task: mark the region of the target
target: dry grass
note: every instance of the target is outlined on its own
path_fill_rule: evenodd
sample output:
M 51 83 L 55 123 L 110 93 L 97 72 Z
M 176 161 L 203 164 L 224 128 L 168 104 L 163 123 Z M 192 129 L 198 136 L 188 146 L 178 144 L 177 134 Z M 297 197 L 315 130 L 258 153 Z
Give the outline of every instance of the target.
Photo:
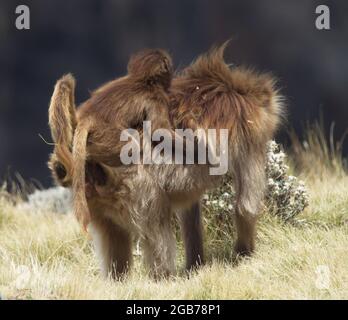
M 256 254 L 251 258 L 234 261 L 231 255 L 233 236 L 229 231 L 232 227 L 225 221 L 218 229 L 210 224 L 210 216 L 206 213 L 206 243 L 208 264 L 189 278 L 185 277 L 180 269 L 183 264 L 182 247 L 179 242 L 178 263 L 179 274 L 172 279 L 154 282 L 145 273 L 137 256 L 135 266 L 127 279 L 121 282 L 101 279 L 94 255 L 88 240 L 80 233 L 80 229 L 73 216 L 37 212 L 27 213 L 19 212 L 5 196 L 0 196 L 0 293 L 7 298 L 40 299 L 269 299 L 348 299 L 348 177 L 343 168 L 343 162 L 339 155 L 326 157 L 323 161 L 318 161 L 314 153 L 324 151 L 314 147 L 315 139 L 303 146 L 297 145 L 295 167 L 301 167 L 301 178 L 305 180 L 311 194 L 310 205 L 293 223 L 285 223 L 278 218 L 265 213 L 260 220 Z

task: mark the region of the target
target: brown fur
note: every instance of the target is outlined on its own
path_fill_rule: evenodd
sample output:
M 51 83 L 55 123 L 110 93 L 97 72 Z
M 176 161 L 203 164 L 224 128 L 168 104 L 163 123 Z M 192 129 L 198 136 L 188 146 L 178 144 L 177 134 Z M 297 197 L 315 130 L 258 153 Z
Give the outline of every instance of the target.
M 64 114 L 66 133 L 58 116 L 49 119 L 53 137 L 57 145 L 51 160 L 51 166 L 57 179 L 64 185 L 68 185 L 67 179 L 71 179 L 74 195 L 75 213 L 84 226 L 91 224 L 101 239 L 99 251 L 102 255 L 103 267 L 110 272 L 123 273 L 131 263 L 129 241 L 125 240 L 126 253 L 109 239 L 131 239 L 132 235 L 138 235 L 142 242 L 145 261 L 154 275 L 170 275 L 174 270 L 175 240 L 171 226 L 172 212 L 179 211 L 186 251 L 188 269 L 203 261 L 202 235 L 198 203 L 203 192 L 218 185 L 221 177 L 209 176 L 209 165 L 178 165 L 120 166 L 119 154 L 123 145 L 118 138 L 123 128 L 138 128 L 143 120 L 152 120 L 152 129 L 173 127 L 213 129 L 229 129 L 229 173 L 234 179 L 237 197 L 236 210 L 236 222 L 238 237 L 235 249 L 239 254 L 250 254 L 254 248 L 255 224 L 262 200 L 265 183 L 265 147 L 277 128 L 283 111 L 273 79 L 270 75 L 261 75 L 243 68 L 228 68 L 223 59 L 224 46 L 200 57 L 175 77 L 171 85 L 171 60 L 167 54 L 159 50 L 142 52 L 130 59 L 127 76 L 112 81 L 97 90 L 77 111 L 77 125 L 66 126 L 67 122 L 74 124 L 71 105 L 53 97 L 50 109 L 65 109 L 51 114 Z M 68 152 L 71 145 L 71 129 L 75 127 L 73 152 Z M 57 162 L 66 170 L 66 177 L 62 180 L 62 168 L 57 171 Z M 64 136 L 63 147 L 58 148 L 60 135 Z M 62 93 L 54 91 L 54 96 L 67 96 Z M 69 91 L 73 91 L 72 81 Z M 122 267 L 114 269 L 115 264 Z M 65 133 L 59 135 L 60 130 Z

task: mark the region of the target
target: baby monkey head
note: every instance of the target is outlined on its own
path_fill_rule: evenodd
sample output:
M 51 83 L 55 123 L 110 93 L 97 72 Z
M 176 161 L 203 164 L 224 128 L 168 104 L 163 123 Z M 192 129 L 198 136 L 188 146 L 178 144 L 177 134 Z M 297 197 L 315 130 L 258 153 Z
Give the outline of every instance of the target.
M 168 53 L 161 49 L 145 49 L 131 56 L 128 65 L 128 74 L 135 80 L 139 81 L 144 82 L 149 85 L 158 85 L 162 86 L 166 89 L 168 89 L 170 85 L 173 73 L 173 67 L 172 60 Z

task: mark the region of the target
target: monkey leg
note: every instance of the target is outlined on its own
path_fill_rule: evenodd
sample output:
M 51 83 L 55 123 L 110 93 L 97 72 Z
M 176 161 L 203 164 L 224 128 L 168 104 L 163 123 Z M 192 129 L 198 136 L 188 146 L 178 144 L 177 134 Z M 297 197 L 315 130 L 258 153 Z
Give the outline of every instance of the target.
M 152 276 L 156 279 L 167 277 L 175 273 L 176 242 L 170 219 L 169 218 L 158 222 L 152 220 L 150 232 L 143 232 L 142 246 L 144 254 L 144 261 Z
M 200 207 L 199 203 L 195 203 L 189 209 L 185 210 L 178 215 L 180 223 L 181 231 L 185 248 L 186 262 L 186 270 L 190 271 L 191 270 L 203 264 L 204 264 L 203 243 L 203 234 L 201 216 Z
M 237 235 L 238 237 L 235 246 L 235 253 L 243 256 L 246 255 L 251 255 L 255 248 L 256 224 L 257 217 L 252 215 L 246 214 L 244 210 L 237 209 L 237 212 L 235 218 L 236 225 L 237 231 Z
M 255 247 L 256 225 L 258 215 L 264 195 L 265 185 L 265 170 L 264 166 L 265 162 L 264 155 L 261 151 L 259 154 L 245 156 L 238 164 L 234 175 L 236 184 L 236 204 L 235 219 L 237 231 L 237 240 L 235 246 L 235 253 L 242 255 L 249 255 L 253 252 Z
M 132 262 L 132 255 L 131 251 L 132 245 L 131 236 L 128 231 L 115 224 L 109 219 L 103 217 L 99 217 L 92 220 L 91 224 L 92 228 L 91 227 L 93 241 L 97 255 L 100 261 L 102 272 L 105 277 L 110 276 L 114 279 L 119 279 L 127 272 Z

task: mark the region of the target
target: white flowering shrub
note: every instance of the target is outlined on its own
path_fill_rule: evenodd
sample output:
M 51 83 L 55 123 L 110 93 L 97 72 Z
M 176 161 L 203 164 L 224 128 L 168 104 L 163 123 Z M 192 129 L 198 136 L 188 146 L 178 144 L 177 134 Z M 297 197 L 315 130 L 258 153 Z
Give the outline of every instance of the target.
M 287 221 L 291 219 L 303 211 L 308 204 L 308 194 L 304 184 L 295 177 L 287 173 L 289 169 L 285 162 L 286 156 L 278 144 L 274 141 L 269 141 L 267 148 L 267 161 L 266 168 L 267 182 L 266 199 L 265 203 L 269 211 Z M 203 204 L 206 210 L 212 215 L 214 220 L 222 220 L 227 218 L 229 213 L 233 212 L 235 195 L 231 178 L 227 177 L 219 188 L 207 194 L 203 198 Z
M 281 149 L 279 145 L 276 142 L 272 141 L 268 143 L 266 172 L 268 180 L 267 183 L 267 188 L 266 199 L 270 210 L 285 220 L 291 219 L 303 211 L 308 206 L 309 200 L 308 192 L 303 181 L 299 180 L 294 176 L 286 174 L 289 169 L 285 162 L 286 155 Z

